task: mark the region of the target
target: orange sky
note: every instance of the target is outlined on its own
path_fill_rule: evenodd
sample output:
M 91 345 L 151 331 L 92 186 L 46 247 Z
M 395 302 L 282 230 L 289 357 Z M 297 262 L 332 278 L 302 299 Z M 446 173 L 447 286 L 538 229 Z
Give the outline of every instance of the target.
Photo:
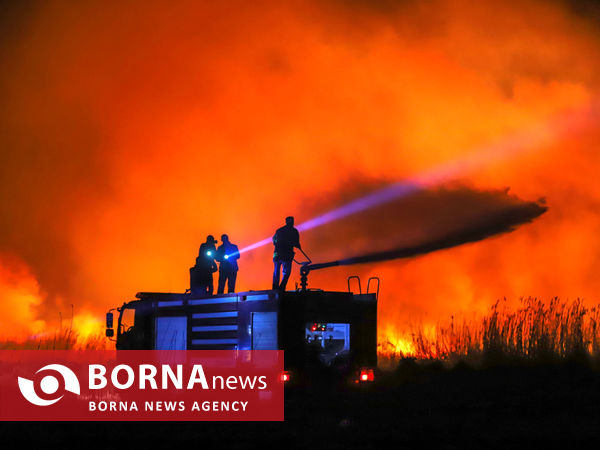
M 517 154 L 464 173 L 445 187 L 488 192 L 510 187 L 510 194 L 528 202 L 544 198 L 549 212 L 513 233 L 406 261 L 334 269 L 310 275 L 312 286 L 342 289 L 348 274 L 378 275 L 383 279 L 379 310 L 381 333 L 396 333 L 415 320 L 433 321 L 453 314 L 485 311 L 497 298 L 526 296 L 584 298 L 597 303 L 600 284 L 600 188 L 598 184 L 600 131 L 595 128 L 600 48 L 598 25 L 559 2 L 525 1 L 515 8 L 505 2 L 474 3 L 458 0 L 425 2 L 264 2 L 256 3 L 134 2 L 117 7 L 101 2 L 48 2 L 6 9 L 0 49 L 0 132 L 0 201 L 0 311 L 5 335 L 25 335 L 51 326 L 74 305 L 78 325 L 85 330 L 102 321 L 104 312 L 143 291 L 183 291 L 188 285 L 188 270 L 205 235 L 226 233 L 241 247 L 270 236 L 288 214 L 304 221 L 375 186 L 398 181 L 540 126 L 554 131 Z M 266 289 L 270 283 L 270 247 L 242 257 L 238 289 Z M 313 259 L 327 260 L 333 253 L 314 230 L 301 237 Z M 342 234 L 349 256 L 361 250 L 369 229 L 358 235 Z M 397 234 L 410 234 L 404 223 L 398 223 Z M 570 116 L 582 126 L 567 127 Z

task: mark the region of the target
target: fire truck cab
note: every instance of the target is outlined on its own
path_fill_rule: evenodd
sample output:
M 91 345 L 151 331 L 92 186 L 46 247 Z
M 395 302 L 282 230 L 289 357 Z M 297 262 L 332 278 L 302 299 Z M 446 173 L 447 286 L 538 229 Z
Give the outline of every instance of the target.
M 377 364 L 377 295 L 373 293 L 334 292 L 318 290 L 302 290 L 283 292 L 272 290 L 262 290 L 210 296 L 201 296 L 185 293 L 140 292 L 133 301 L 126 302 L 117 309 L 116 350 L 141 349 L 178 350 L 284 350 L 285 367 L 290 373 L 301 371 L 314 362 L 330 367 L 343 367 L 347 370 L 358 370 L 363 367 L 374 368 Z M 113 312 L 107 314 L 107 337 L 114 337 Z

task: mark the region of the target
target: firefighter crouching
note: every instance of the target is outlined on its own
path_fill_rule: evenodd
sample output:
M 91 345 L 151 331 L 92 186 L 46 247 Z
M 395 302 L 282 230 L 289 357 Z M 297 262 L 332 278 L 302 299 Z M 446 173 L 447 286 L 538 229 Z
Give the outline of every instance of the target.
M 192 294 L 200 294 L 213 295 L 214 290 L 213 277 L 213 273 L 217 271 L 217 266 L 215 260 L 217 256 L 216 244 L 217 242 L 212 235 L 208 235 L 206 242 L 201 245 L 199 251 L 195 266 L 190 269 L 190 281 Z

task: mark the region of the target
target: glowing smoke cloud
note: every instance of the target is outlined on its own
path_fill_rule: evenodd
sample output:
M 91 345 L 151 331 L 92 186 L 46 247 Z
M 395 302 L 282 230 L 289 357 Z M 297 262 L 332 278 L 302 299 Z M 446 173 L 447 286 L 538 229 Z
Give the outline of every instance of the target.
M 512 135 L 498 142 L 472 152 L 465 157 L 450 161 L 426 171 L 419 175 L 383 188 L 319 216 L 297 225 L 299 231 L 308 230 L 319 226 L 389 202 L 408 195 L 424 188 L 440 184 L 458 176 L 495 163 L 534 149 L 550 142 L 559 134 L 581 127 L 583 123 L 589 120 L 587 116 L 591 110 L 586 109 L 582 111 L 576 111 L 562 114 L 552 120 L 547 121 L 524 132 Z M 272 242 L 272 238 L 266 238 L 240 250 L 240 254 L 259 248 Z

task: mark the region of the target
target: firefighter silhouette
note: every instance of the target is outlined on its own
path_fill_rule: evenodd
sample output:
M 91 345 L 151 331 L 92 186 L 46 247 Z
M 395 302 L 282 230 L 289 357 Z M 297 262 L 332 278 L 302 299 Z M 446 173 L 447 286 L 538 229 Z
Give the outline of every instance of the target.
M 292 262 L 295 254 L 293 248 L 301 249 L 298 230 L 294 226 L 294 218 L 290 216 L 286 218 L 286 225 L 278 229 L 273 237 L 274 251 L 273 259 L 274 265 L 273 282 L 272 286 L 274 290 L 286 291 L 285 289 L 291 273 Z M 281 268 L 283 277 L 280 284 L 280 274 Z
M 221 235 L 222 245 L 217 248 L 217 259 L 219 263 L 218 295 L 224 293 L 225 285 L 227 282 L 228 293 L 232 293 L 235 292 L 235 286 L 238 269 L 239 269 L 237 261 L 240 257 L 239 249 L 236 245 L 231 243 L 227 234 Z
M 213 273 L 217 271 L 217 266 L 215 260 L 217 256 L 216 244 L 217 242 L 212 235 L 208 235 L 205 243 L 201 244 L 195 266 L 190 269 L 191 289 L 192 293 L 197 294 L 205 294 L 212 295 L 214 291 L 213 278 Z

